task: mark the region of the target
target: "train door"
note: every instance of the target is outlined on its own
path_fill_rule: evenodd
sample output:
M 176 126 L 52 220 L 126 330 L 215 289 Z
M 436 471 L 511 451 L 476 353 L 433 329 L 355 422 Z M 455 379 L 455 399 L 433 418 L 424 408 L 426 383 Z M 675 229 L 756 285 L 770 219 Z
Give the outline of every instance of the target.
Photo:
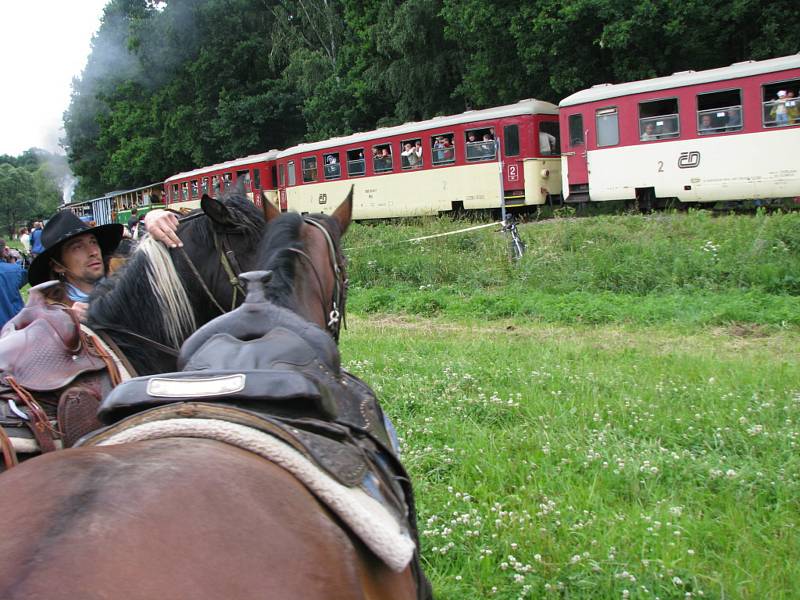
M 524 175 L 523 162 L 520 150 L 520 133 L 518 124 L 511 124 L 503 127 L 503 156 L 504 166 L 503 181 L 506 199 L 507 203 L 511 205 L 524 203 Z
M 574 113 L 567 116 L 567 151 L 562 152 L 566 165 L 564 176 L 564 196 L 567 201 L 579 201 L 588 200 L 589 186 L 589 178 L 587 152 L 587 136 L 588 132 L 585 127 L 582 113 Z
M 286 212 L 288 209 L 287 194 L 287 182 L 290 177 L 294 178 L 294 162 L 291 161 L 287 164 L 279 163 L 278 168 L 278 184 L 280 208 L 281 212 Z

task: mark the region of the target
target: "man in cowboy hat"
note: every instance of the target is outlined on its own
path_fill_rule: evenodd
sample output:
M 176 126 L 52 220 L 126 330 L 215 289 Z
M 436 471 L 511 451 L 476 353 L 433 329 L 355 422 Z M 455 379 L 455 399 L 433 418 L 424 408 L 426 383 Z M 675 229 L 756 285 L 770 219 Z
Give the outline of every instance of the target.
M 42 244 L 44 249 L 31 263 L 28 277 L 30 284 L 34 286 L 49 280 L 56 279 L 62 282 L 65 294 L 80 318 L 84 320 L 88 306 L 89 295 L 100 280 L 106 276 L 107 260 L 117 247 L 123 236 L 123 224 L 112 224 L 90 227 L 69 210 L 58 211 L 47 223 L 42 232 Z

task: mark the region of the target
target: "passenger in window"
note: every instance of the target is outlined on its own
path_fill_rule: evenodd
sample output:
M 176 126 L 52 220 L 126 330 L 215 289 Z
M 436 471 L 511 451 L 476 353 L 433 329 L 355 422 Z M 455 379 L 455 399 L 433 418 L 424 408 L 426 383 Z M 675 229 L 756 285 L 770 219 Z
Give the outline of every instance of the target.
M 494 156 L 495 150 L 494 137 L 489 133 L 485 133 L 482 137 L 481 149 L 485 157 L 490 157 Z
M 416 140 L 414 148 L 414 151 L 417 156 L 419 166 L 422 166 L 422 161 L 423 149 L 421 140 Z
M 777 126 L 784 126 L 789 124 L 789 119 L 786 101 L 787 92 L 784 90 L 777 91 L 777 97 L 773 104 L 770 114 L 771 118 Z
M 446 136 L 443 140 L 443 149 L 444 147 L 443 156 L 444 161 L 452 161 L 454 158 L 454 150 L 451 138 Z
M 655 128 L 653 122 L 649 122 L 645 124 L 644 129 L 640 137 L 641 141 L 650 141 L 658 139 L 658 137 L 655 133 Z
M 791 90 L 787 90 L 785 101 L 787 111 L 788 123 L 791 124 L 796 124 L 800 123 L 800 102 L 795 97 L 795 93 Z
M 726 131 L 736 131 L 740 129 L 742 125 L 741 120 L 741 115 L 740 110 L 736 108 L 732 108 L 727 111 L 726 116 Z
M 436 136 L 433 146 L 435 160 L 438 164 L 444 160 L 444 150 L 443 138 L 440 136 Z
M 539 133 L 539 137 L 540 153 L 543 155 L 551 155 L 556 154 L 556 137 L 540 129 Z
M 715 128 L 712 122 L 711 115 L 706 114 L 701 116 L 701 119 L 699 129 L 701 133 L 712 133 L 715 129 Z
M 401 153 L 402 159 L 405 164 L 410 168 L 419 168 L 420 164 L 420 155 L 418 155 L 416 149 L 409 141 L 404 144 L 404 149 Z

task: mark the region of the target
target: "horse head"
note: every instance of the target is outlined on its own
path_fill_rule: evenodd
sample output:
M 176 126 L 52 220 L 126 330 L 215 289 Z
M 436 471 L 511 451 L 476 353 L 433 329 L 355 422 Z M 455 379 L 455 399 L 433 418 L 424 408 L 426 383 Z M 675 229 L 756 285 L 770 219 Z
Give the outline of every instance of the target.
M 265 226 L 264 213 L 248 199 L 240 187 L 219 199 L 203 195 L 201 208 L 179 219 L 178 234 L 184 244 L 183 248 L 168 250 L 164 245 L 149 238 L 142 240 L 131 257 L 123 267 L 98 285 L 91 299 L 88 320 L 89 328 L 105 333 L 115 343 L 138 373 L 145 374 L 173 370 L 178 351 L 183 341 L 201 325 L 241 303 L 244 296 L 237 280 L 237 273 L 255 268 L 258 248 Z

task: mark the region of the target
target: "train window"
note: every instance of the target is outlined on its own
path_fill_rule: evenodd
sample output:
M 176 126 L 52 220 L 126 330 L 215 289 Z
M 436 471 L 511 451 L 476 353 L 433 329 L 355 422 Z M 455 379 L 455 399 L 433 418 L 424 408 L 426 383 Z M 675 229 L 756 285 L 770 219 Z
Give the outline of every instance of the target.
M 355 176 L 363 176 L 365 173 L 365 162 L 363 149 L 347 150 L 347 168 L 348 176 L 352 177 Z
M 325 179 L 337 179 L 341 177 L 341 166 L 338 152 L 334 153 L 328 153 L 323 156 L 324 162 L 324 169 Z
M 289 161 L 287 165 L 288 186 L 295 186 L 296 184 L 295 161 Z
M 406 170 L 411 169 L 420 169 L 423 165 L 423 151 L 421 138 L 415 138 L 402 141 L 401 144 L 401 161 L 402 169 Z
M 541 121 L 539 124 L 539 145 L 540 153 L 545 156 L 556 156 L 560 155 L 560 136 L 559 125 L 557 121 Z
M 376 173 L 391 171 L 393 167 L 392 160 L 391 145 L 389 144 L 374 145 L 372 150 L 373 154 L 373 168 Z
M 249 170 L 242 170 L 236 172 L 237 181 L 243 178 L 244 180 L 244 189 L 248 192 L 251 188 L 251 179 Z
M 452 134 L 444 134 L 431 137 L 432 157 L 432 165 L 438 165 L 449 164 L 455 162 L 455 149 Z
M 194 198 L 198 197 L 198 181 L 196 180 L 192 180 L 190 186 L 191 184 L 191 197 Z
M 741 130 L 742 126 L 742 113 L 741 90 L 736 89 L 698 94 L 697 128 L 700 135 L 704 135 L 729 132 Z
M 568 119 L 568 124 L 570 143 L 571 147 L 582 145 L 584 144 L 584 135 L 583 118 L 582 114 L 571 114 Z
M 596 110 L 597 146 L 601 147 L 617 145 L 619 141 L 618 112 L 615 107 Z
M 302 179 L 304 183 L 317 181 L 317 158 L 313 156 L 311 157 L 306 157 L 301 159 L 302 169 Z
M 222 176 L 223 186 L 224 184 L 224 189 L 227 190 L 231 187 L 232 181 L 232 173 L 224 173 Z
M 520 154 L 519 127 L 516 125 L 508 125 L 504 127 L 504 150 L 506 156 L 516 156 Z
M 255 189 L 260 190 L 261 188 L 261 172 L 260 170 L 257 166 L 253 171 L 253 175 L 254 187 Z
M 489 128 L 466 131 L 465 145 L 467 161 L 473 161 L 494 160 L 496 155 L 496 149 L 492 132 L 493 130 Z
M 182 182 L 182 195 L 183 201 L 187 201 L 189 199 L 188 192 L 188 182 L 184 182 L 183 184 Z
M 639 103 L 639 128 L 641 141 L 650 141 L 664 139 L 675 138 L 680 135 L 678 102 L 677 98 L 671 98 Z
M 178 202 L 180 201 L 179 194 L 179 188 L 178 184 L 173 184 L 172 188 L 171 199 L 172 202 Z
M 762 89 L 762 114 L 764 127 L 782 127 L 794 125 L 800 125 L 800 79 L 795 79 L 765 85 Z
M 219 178 L 217 175 L 213 175 L 211 179 L 211 182 L 212 192 L 215 197 L 218 195 L 220 189 L 220 185 Z
M 208 192 L 209 178 L 207 177 L 203 177 L 201 181 L 201 191 L 203 194 L 207 194 Z

